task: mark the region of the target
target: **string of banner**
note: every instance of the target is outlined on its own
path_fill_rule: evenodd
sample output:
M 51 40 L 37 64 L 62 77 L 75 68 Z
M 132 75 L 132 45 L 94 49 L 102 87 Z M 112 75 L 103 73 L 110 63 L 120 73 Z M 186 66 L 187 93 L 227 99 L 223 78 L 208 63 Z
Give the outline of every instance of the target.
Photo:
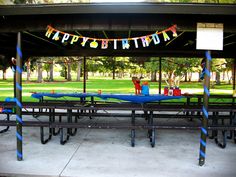
M 119 44 L 120 46 L 121 44 L 122 49 L 129 49 L 131 43 L 134 44 L 135 48 L 139 48 L 140 46 L 140 41 L 142 47 L 148 47 L 153 40 L 154 45 L 156 45 L 160 44 L 162 38 L 165 42 L 170 40 L 170 36 L 166 32 L 171 31 L 173 37 L 177 37 L 177 33 L 176 31 L 177 25 L 174 25 L 162 31 L 158 32 L 158 31 L 152 34 L 149 34 L 144 36 L 128 38 L 119 38 L 115 39 L 99 38 L 86 37 L 84 36 L 71 34 L 64 32 L 58 30 L 49 25 L 48 24 L 47 29 L 45 36 L 48 38 L 56 41 L 60 41 L 62 43 L 67 43 L 71 44 L 71 45 L 80 43 L 82 45 L 81 46 L 85 47 L 87 43 L 92 48 L 98 48 L 100 43 L 101 49 L 108 49 L 108 45 L 113 43 L 113 49 L 117 49 Z

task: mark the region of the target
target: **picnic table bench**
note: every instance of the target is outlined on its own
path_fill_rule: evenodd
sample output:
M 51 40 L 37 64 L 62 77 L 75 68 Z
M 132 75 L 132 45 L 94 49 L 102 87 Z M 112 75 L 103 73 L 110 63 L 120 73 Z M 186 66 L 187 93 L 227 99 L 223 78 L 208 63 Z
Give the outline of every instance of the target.
M 148 129 L 148 137 L 150 138 L 151 146 L 155 147 L 155 133 L 156 129 L 168 128 L 179 129 L 200 129 L 201 125 L 201 104 L 188 101 L 181 104 L 174 104 L 166 102 L 147 102 L 143 103 L 123 102 L 109 102 L 93 101 L 77 100 L 51 100 L 41 99 L 40 102 L 24 102 L 22 112 L 23 115 L 32 115 L 36 117 L 44 115 L 49 117 L 47 121 L 38 121 L 38 118 L 33 121 L 24 121 L 23 126 L 33 126 L 40 127 L 41 141 L 44 144 L 48 142 L 52 137 L 52 135 L 56 135 L 60 133 L 60 143 L 64 144 L 69 140 L 70 136 L 74 136 L 76 134 L 77 128 L 92 128 L 107 129 L 111 128 L 124 129 L 131 129 L 131 145 L 135 146 L 135 129 Z M 235 116 L 236 108 L 234 103 L 229 102 L 217 105 L 215 104 L 210 104 L 208 110 L 210 114 L 209 117 L 209 124 L 208 129 L 212 131 L 212 136 L 208 137 L 214 138 L 219 146 L 224 147 L 226 146 L 226 130 L 230 131 L 230 136 L 227 138 L 232 138 L 234 134 L 234 141 L 235 139 Z M 95 117 L 124 117 L 131 118 L 130 124 L 124 123 L 114 124 L 100 123 L 94 124 L 90 122 L 84 123 L 78 122 L 78 118 L 82 116 L 86 116 L 90 118 Z M 160 124 L 154 122 L 153 118 L 181 118 L 196 119 L 200 120 L 197 124 L 189 126 L 190 125 Z M 8 127 L 1 132 L 5 132 L 10 126 L 15 126 L 16 122 L 10 120 L 9 115 L 10 113 L 6 113 L 8 117 L 5 121 L 0 121 L 0 125 Z M 13 108 L 16 104 L 12 102 L 0 102 L 0 107 L 7 108 Z M 44 139 L 44 128 L 49 127 L 49 134 L 48 138 Z M 223 143 L 219 143 L 218 136 L 218 131 L 221 131 L 223 135 Z M 141 124 L 136 122 L 136 118 L 145 118 L 146 122 Z M 66 139 L 64 137 L 63 128 L 67 128 Z M 232 99 L 232 96 L 220 96 L 220 98 L 227 98 Z M 194 96 L 187 96 L 186 98 L 191 100 Z M 66 120 L 62 121 L 62 116 L 66 116 Z M 201 99 L 201 95 L 196 98 Z M 222 123 L 218 123 L 220 119 Z M 55 128 L 59 128 L 58 132 Z M 222 115 L 219 113 L 225 113 Z M 59 119 L 56 119 L 57 115 Z

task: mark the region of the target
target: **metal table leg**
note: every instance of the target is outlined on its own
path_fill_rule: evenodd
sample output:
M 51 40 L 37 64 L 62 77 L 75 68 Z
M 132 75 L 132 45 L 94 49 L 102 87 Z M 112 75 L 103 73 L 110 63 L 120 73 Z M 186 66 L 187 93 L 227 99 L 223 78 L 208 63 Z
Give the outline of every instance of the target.
M 135 129 L 131 129 L 131 146 L 134 147 L 135 145 Z M 135 125 L 135 112 L 136 111 L 132 110 L 131 121 L 131 123 L 134 127 Z
M 77 132 L 77 128 L 74 128 L 74 131 L 73 129 L 69 130 L 71 131 L 70 134 L 71 136 L 75 136 Z M 74 123 L 75 123 L 79 122 L 77 121 L 77 117 L 75 115 L 74 119 Z M 71 123 L 72 121 L 72 111 L 70 111 Z
M 230 121 L 229 119 L 230 123 L 229 121 L 230 125 L 233 125 L 233 112 L 230 112 Z M 232 139 L 233 137 L 233 132 L 235 131 L 231 130 L 229 132 L 229 136 L 228 134 L 227 139 Z
M 70 136 L 68 130 L 67 128 L 67 133 L 65 141 L 64 139 L 64 135 L 63 128 L 60 128 L 60 144 L 63 145 L 69 140 Z
M 214 113 L 213 111 L 212 125 L 217 125 L 217 118 L 218 118 L 215 111 Z M 212 130 L 212 135 L 211 136 L 209 135 L 208 134 L 209 138 L 210 139 L 214 139 L 217 135 L 217 130 Z M 209 132 L 209 134 L 210 134 L 210 133 Z
M 56 128 L 53 128 L 53 136 L 57 136 L 59 134 L 60 130 L 59 128 L 56 132 Z M 55 109 L 52 110 L 52 116 L 51 114 L 52 118 L 52 122 L 55 122 Z M 59 122 L 61 122 L 61 114 L 59 117 Z
M 150 142 L 152 147 L 155 147 L 155 128 L 152 128 L 151 131 Z M 153 126 L 153 111 L 150 111 L 150 124 L 148 125 Z
M 3 133 L 8 131 L 10 126 L 7 126 L 5 129 L 1 130 L 0 129 L 0 133 Z M 6 115 L 7 115 L 6 121 L 9 121 L 10 119 L 10 114 L 7 113 Z
M 219 141 L 218 134 L 219 131 L 216 131 L 215 142 L 219 147 L 224 148 L 226 147 L 226 138 L 227 140 L 226 135 L 226 130 L 223 130 L 221 131 L 222 135 L 222 143 Z M 217 126 L 218 124 L 218 113 L 216 113 L 217 117 L 216 116 Z M 224 119 L 222 119 L 222 125 L 224 125 Z
M 60 128 L 60 144 L 63 145 L 69 140 L 70 136 L 72 133 L 72 128 L 67 128 L 67 132 L 65 141 L 64 139 L 64 129 L 62 128 Z M 70 123 L 72 122 L 72 110 L 71 109 L 67 109 L 67 122 Z
M 44 127 L 40 127 L 40 132 L 41 142 L 42 144 L 46 144 L 47 142 L 51 140 L 53 132 L 53 129 L 49 127 L 48 130 L 49 128 L 49 134 L 47 139 L 45 139 L 44 132 Z M 51 109 L 49 109 L 50 114 L 49 115 L 49 123 L 52 123 L 53 122 L 51 114 Z

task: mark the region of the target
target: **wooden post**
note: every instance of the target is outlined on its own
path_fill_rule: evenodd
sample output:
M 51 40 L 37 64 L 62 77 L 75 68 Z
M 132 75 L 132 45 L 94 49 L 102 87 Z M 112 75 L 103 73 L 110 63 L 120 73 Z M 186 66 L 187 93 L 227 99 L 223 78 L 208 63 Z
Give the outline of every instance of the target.
M 23 156 L 22 149 L 23 149 L 22 144 L 23 139 L 22 132 L 22 123 L 23 125 L 22 116 L 22 60 L 21 41 L 21 34 L 19 31 L 17 34 L 17 38 L 16 55 L 16 84 L 15 82 L 16 88 L 16 95 L 15 99 L 16 105 L 16 130 L 17 148 L 17 152 L 16 150 L 17 156 L 17 160 L 19 161 L 23 160 Z

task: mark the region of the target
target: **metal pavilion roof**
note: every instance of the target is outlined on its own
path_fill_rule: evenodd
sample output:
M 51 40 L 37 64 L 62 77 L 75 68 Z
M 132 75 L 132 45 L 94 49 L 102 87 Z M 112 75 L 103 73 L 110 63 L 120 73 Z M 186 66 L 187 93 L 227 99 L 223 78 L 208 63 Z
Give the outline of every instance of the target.
M 236 25 L 234 22 L 236 15 L 236 5 L 192 4 L 173 4 L 139 3 L 133 4 L 129 3 L 115 4 L 117 3 L 103 4 L 62 4 L 38 5 L 0 6 L 0 42 L 5 45 L 0 45 L 0 54 L 7 55 L 11 55 L 15 53 L 16 37 L 16 32 L 22 31 L 22 48 L 24 56 L 104 56 L 168 56 L 191 57 L 199 57 L 203 56 L 204 51 L 196 51 L 196 26 L 197 22 L 219 23 L 224 23 L 224 50 L 212 52 L 213 57 L 235 57 L 236 39 Z M 137 48 L 131 47 L 125 50 L 120 48 L 115 50 L 112 48 L 102 49 L 99 47 L 94 49 L 87 46 L 63 44 L 57 41 L 53 41 L 45 37 L 46 27 L 50 25 L 59 30 L 73 34 L 88 36 L 96 38 L 123 38 L 141 36 L 166 29 L 176 23 L 178 35 L 179 36 L 157 46 L 153 45 Z

